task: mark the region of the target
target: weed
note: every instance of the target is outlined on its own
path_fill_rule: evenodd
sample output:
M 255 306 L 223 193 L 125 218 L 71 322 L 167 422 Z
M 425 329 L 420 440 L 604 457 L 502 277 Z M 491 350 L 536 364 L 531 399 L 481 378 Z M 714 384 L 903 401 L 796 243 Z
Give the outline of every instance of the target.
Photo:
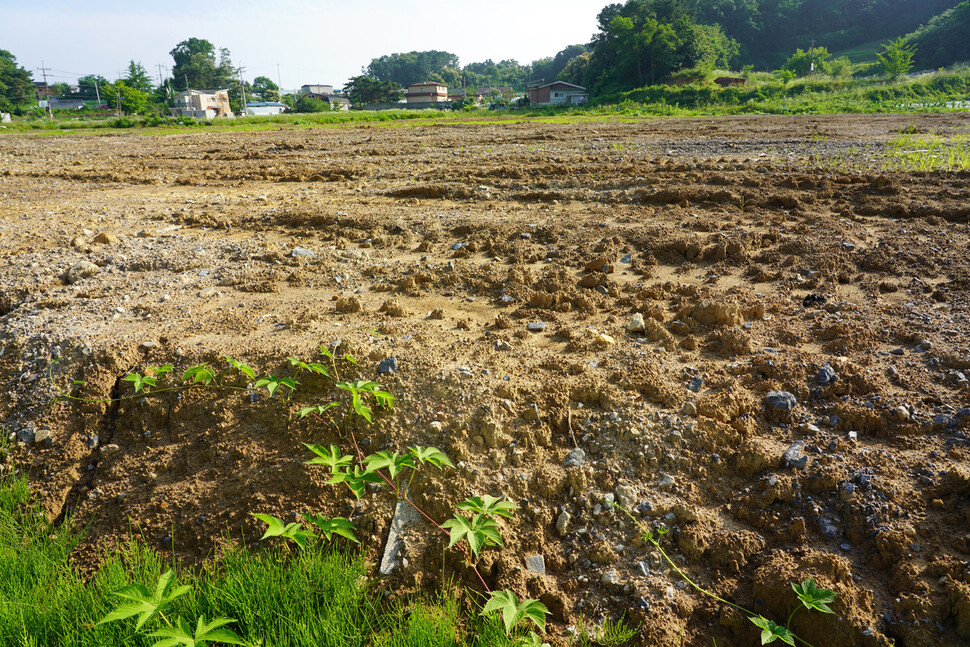
M 634 638 L 639 632 L 639 628 L 633 628 L 626 625 L 622 616 L 617 620 L 612 620 L 605 616 L 599 625 L 595 626 L 592 632 L 588 629 L 582 619 L 578 622 L 577 647 L 592 647 L 596 645 L 602 647 L 618 647 L 626 644 Z
M 648 529 L 626 509 L 618 504 L 613 505 L 626 515 L 641 531 L 643 540 L 653 546 L 677 574 L 689 585 L 704 596 L 731 607 L 745 614 L 752 623 L 761 629 L 761 645 L 769 644 L 779 640 L 786 644 L 794 646 L 796 640 L 806 646 L 811 647 L 809 643 L 796 635 L 788 628 L 794 615 L 801 607 L 797 607 L 789 616 L 786 625 L 781 625 L 761 615 L 720 597 L 697 584 L 684 573 L 661 547 L 659 539 L 668 532 L 664 525 L 655 530 Z M 813 578 L 809 578 L 798 584 L 791 584 L 802 607 L 824 613 L 834 613 L 827 605 L 835 600 L 836 595 L 833 591 L 818 588 Z
M 301 384 L 296 378 L 305 373 L 332 379 L 333 395 L 344 393 L 345 397 L 299 409 L 298 417 L 318 420 L 352 443 L 354 454 L 344 454 L 338 446 L 303 443 L 315 456 L 305 463 L 329 470 L 327 485 L 345 484 L 358 501 L 367 493 L 367 484 L 386 483 L 398 500 L 406 502 L 449 539 L 449 547 L 460 551 L 488 597 L 482 614 L 501 613 L 507 637 L 522 645 L 544 645 L 536 633 L 520 634 L 516 628 L 520 621 L 530 621 L 544 632 L 547 609 L 537 600 L 518 601 L 512 591 L 491 591 L 477 566 L 484 548 L 502 547 L 501 520 L 511 518 L 517 506 L 502 498 L 489 496 L 468 498 L 458 505 L 456 515 L 440 524 L 407 496 L 414 477 L 421 468 L 453 469 L 453 462 L 437 448 L 414 445 L 403 452 L 381 451 L 365 456 L 355 435 L 362 424 L 373 424 L 376 409 L 393 410 L 395 397 L 371 380 L 339 380 L 342 364 L 357 365 L 356 359 L 346 354 L 338 357 L 325 346 L 318 347 L 323 361 L 307 362 L 293 357 L 287 358 L 295 375 L 258 375 L 254 368 L 232 357 L 225 357 L 226 368 L 218 369 L 206 362 L 186 368 L 179 380 L 173 380 L 174 368 L 171 364 L 145 367 L 144 373 L 131 371 L 120 380 L 132 385 L 130 393 L 109 399 L 82 396 L 84 382 L 72 381 L 70 387 L 60 387 L 50 374 L 58 394 L 51 403 L 65 402 L 118 401 L 192 389 L 206 389 L 229 392 L 265 390 L 270 399 L 279 393 L 287 403 Z M 140 614 L 136 632 L 157 613 L 165 624 L 149 637 L 162 638 L 154 647 L 203 644 L 208 641 L 230 642 L 218 636 L 236 636 L 224 626 L 234 621 L 220 616 L 208 621 L 200 614 L 193 634 L 180 616 L 170 623 L 159 610 L 187 591 L 182 587 L 170 590 L 174 576 L 169 572 L 160 577 L 155 594 L 140 585 L 131 585 L 115 593 L 129 600 L 103 619 L 105 623 Z M 344 517 L 326 517 L 311 512 L 303 513 L 300 520 L 288 523 L 270 514 L 254 512 L 250 515 L 268 525 L 261 539 L 283 538 L 305 552 L 319 539 L 329 542 L 339 538 L 359 544 L 352 522 Z M 339 422 L 333 415 L 341 408 L 345 413 Z

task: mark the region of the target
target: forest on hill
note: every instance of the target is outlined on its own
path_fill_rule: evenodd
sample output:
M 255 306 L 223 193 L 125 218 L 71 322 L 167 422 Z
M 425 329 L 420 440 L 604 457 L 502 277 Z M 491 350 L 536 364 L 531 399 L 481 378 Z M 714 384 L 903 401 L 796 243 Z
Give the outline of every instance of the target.
M 595 96 L 668 82 L 686 70 L 702 74 L 713 69 L 793 70 L 799 76 L 811 69 L 810 61 L 817 63 L 816 71 L 837 75 L 878 73 L 878 67 L 855 69 L 843 58 L 836 64 L 826 63 L 831 53 L 864 47 L 874 59 L 876 50 L 900 37 L 915 50 L 913 65 L 934 69 L 970 58 L 970 3 L 956 0 L 630 0 L 605 6 L 597 16 L 597 31 L 588 43 L 570 45 L 554 55 L 525 65 L 513 60 L 474 62 L 461 67 L 457 55 L 439 51 L 396 53 L 372 59 L 363 76 L 404 86 L 415 81 L 438 81 L 452 88 L 506 87 L 520 89 L 530 82 L 558 79 L 588 87 Z

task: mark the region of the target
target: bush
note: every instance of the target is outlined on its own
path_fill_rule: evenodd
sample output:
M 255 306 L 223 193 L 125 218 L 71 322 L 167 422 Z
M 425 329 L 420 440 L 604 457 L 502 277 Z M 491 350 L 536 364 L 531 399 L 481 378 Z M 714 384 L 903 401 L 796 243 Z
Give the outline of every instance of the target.
M 315 98 L 304 96 L 297 101 L 295 110 L 299 113 L 318 113 L 330 111 L 330 106 L 328 102 Z

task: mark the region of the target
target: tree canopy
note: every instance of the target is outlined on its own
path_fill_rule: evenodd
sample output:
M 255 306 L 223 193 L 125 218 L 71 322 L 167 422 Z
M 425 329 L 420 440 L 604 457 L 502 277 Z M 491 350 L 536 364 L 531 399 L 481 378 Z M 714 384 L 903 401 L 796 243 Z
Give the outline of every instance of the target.
M 238 71 L 233 67 L 228 49 L 219 49 L 219 58 L 217 62 L 215 46 L 205 39 L 190 38 L 177 44 L 170 53 L 175 63 L 172 70 L 175 87 L 183 90 L 187 87 L 197 89 L 224 89 L 230 87 Z
M 251 89 L 254 96 L 264 101 L 280 101 L 279 88 L 277 84 L 267 77 L 263 76 L 258 76 L 253 81 Z
M 626 90 L 662 82 L 679 69 L 704 63 L 710 65 L 728 65 L 738 52 L 736 44 L 715 25 L 699 25 L 694 22 L 692 11 L 686 0 L 629 0 L 624 4 L 611 4 L 604 8 L 598 17 L 599 32 L 593 36 L 593 53 L 583 74 L 594 93 L 606 93 Z
M 381 81 L 364 75 L 360 75 L 352 78 L 344 87 L 344 91 L 350 103 L 356 106 L 373 104 L 390 103 L 398 102 L 403 96 L 403 92 L 398 83 L 388 80 Z
M 0 49 L 0 109 L 11 110 L 22 104 L 34 102 L 36 97 L 35 88 L 31 73 L 22 67 L 17 65 L 16 57 L 8 51 Z
M 414 51 L 406 53 L 395 53 L 372 59 L 370 63 L 365 70 L 365 76 L 381 81 L 391 81 L 403 87 L 413 83 L 428 81 L 445 81 L 440 75 L 448 68 L 455 69 L 459 68 L 459 60 L 456 55 L 443 51 L 431 50 L 429 51 Z
M 739 42 L 741 61 L 762 68 L 778 68 L 796 47 L 807 49 L 814 41 L 835 51 L 861 43 L 897 37 L 910 31 L 917 25 L 926 24 L 935 16 L 957 5 L 959 0 L 687 0 L 697 22 L 720 25 L 725 33 Z M 967 42 L 966 31 L 952 34 L 960 44 L 953 42 L 955 48 Z M 946 65 L 961 58 L 948 58 Z
M 126 85 L 147 94 L 151 92 L 155 86 L 150 76 L 147 71 L 140 62 L 136 63 L 134 60 L 130 60 L 127 72 L 123 79 Z
M 911 42 L 917 48 L 912 61 L 922 69 L 942 67 L 957 61 L 970 61 L 970 2 L 964 1 L 930 20 L 923 26 L 906 37 L 907 42 Z

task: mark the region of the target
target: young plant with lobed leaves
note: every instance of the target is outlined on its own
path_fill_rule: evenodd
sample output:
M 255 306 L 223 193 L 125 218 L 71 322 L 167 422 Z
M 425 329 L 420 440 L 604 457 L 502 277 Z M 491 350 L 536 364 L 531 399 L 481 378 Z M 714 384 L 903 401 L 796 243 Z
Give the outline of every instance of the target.
M 180 597 L 191 591 L 189 586 L 174 586 L 175 574 L 170 570 L 160 575 L 154 591 L 140 584 L 128 585 L 113 593 L 124 600 L 112 611 L 107 614 L 98 624 L 128 619 L 138 615 L 134 628 L 135 633 L 139 633 L 156 616 L 161 624 L 153 632 L 145 634 L 148 638 L 158 638 L 151 647 L 199 647 L 212 643 L 239 645 L 249 645 L 234 632 L 226 627 L 236 621 L 232 618 L 220 617 L 207 621 L 204 615 L 200 615 L 196 622 L 194 631 L 182 617 L 176 617 L 170 622 L 163 612 L 164 608 Z
M 677 574 L 689 585 L 703 595 L 716 601 L 729 606 L 745 614 L 752 623 L 761 629 L 761 645 L 770 644 L 776 641 L 795 646 L 797 642 L 812 647 L 809 643 L 792 632 L 789 628 L 796 612 L 803 608 L 829 614 L 834 613 L 828 605 L 835 601 L 836 595 L 833 591 L 817 587 L 814 578 L 809 577 L 800 583 L 791 585 L 801 606 L 797 606 L 789 616 L 785 625 L 781 625 L 757 613 L 722 598 L 698 585 L 681 570 L 661 546 L 660 538 L 668 532 L 666 526 L 662 525 L 654 530 L 647 528 L 627 510 L 618 504 L 613 505 L 623 513 L 640 529 L 643 540 L 652 545 Z
M 357 456 L 343 453 L 334 443 L 327 446 L 303 443 L 316 456 L 305 463 L 328 470 L 327 484 L 337 486 L 344 483 L 358 502 L 366 493 L 368 484 L 384 483 L 394 492 L 396 499 L 408 504 L 433 526 L 449 537 L 449 548 L 459 547 L 466 559 L 468 565 L 488 595 L 482 615 L 501 614 L 506 634 L 524 647 L 541 647 L 546 645 L 534 631 L 519 635 L 517 627 L 523 622 L 532 622 L 543 632 L 548 611 L 540 601 L 528 599 L 519 602 L 512 591 L 491 591 L 478 569 L 482 551 L 487 548 L 504 546 L 500 530 L 500 518 L 511 519 L 518 505 L 502 498 L 489 495 L 468 498 L 456 507 L 458 513 L 442 523 L 437 522 L 408 496 L 413 479 L 421 468 L 432 467 L 441 470 L 454 467 L 452 461 L 437 448 L 414 445 L 405 452 L 382 451 L 364 456 L 352 430 L 349 434 Z M 286 538 L 303 548 L 314 534 L 297 522 L 288 524 L 270 515 L 252 515 L 269 524 L 263 538 L 278 536 Z M 352 396 L 351 410 L 356 415 L 371 423 L 370 410 L 362 410 L 364 394 L 368 394 L 379 403 L 392 407 L 393 399 L 389 394 L 381 392 L 376 384 L 358 382 L 350 384 Z M 314 515 L 303 514 L 303 518 L 318 527 L 329 541 L 333 533 L 357 542 L 351 522 L 345 518 L 321 519 L 326 526 L 316 522 Z M 302 410 L 302 416 L 324 414 L 336 407 L 326 405 Z M 330 534 L 323 528 L 335 528 Z

